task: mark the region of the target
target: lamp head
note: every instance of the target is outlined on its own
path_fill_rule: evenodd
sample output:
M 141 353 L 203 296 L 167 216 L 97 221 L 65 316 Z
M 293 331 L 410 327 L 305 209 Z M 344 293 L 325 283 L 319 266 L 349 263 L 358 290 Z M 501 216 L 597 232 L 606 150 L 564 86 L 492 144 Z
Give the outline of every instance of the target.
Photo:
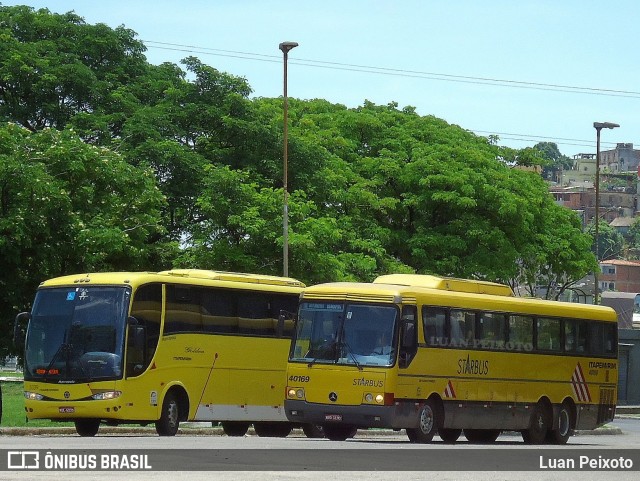
M 594 122 L 593 124 L 594 128 L 600 130 L 598 129 L 606 128 L 611 129 L 615 128 L 620 127 L 620 125 L 615 123 L 607 122 Z
M 279 44 L 279 48 L 282 52 L 286 54 L 287 53 L 292 49 L 300 45 L 296 42 L 287 41 Z

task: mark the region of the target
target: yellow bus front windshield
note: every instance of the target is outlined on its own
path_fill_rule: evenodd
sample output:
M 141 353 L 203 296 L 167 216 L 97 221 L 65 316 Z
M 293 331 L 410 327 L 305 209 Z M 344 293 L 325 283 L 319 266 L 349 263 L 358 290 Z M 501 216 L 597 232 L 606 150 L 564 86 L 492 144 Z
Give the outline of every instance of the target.
M 24 377 L 26 381 L 41 381 L 55 383 L 88 382 L 98 380 L 114 380 L 122 377 L 125 324 L 128 309 L 130 293 L 129 288 L 119 287 L 84 287 L 49 288 L 39 290 L 36 295 L 27 334 L 25 354 Z
M 303 302 L 300 306 L 295 340 L 292 347 L 290 358 L 292 362 L 323 363 L 363 366 L 392 366 L 396 357 L 398 308 L 391 305 L 386 306 L 357 303 Z

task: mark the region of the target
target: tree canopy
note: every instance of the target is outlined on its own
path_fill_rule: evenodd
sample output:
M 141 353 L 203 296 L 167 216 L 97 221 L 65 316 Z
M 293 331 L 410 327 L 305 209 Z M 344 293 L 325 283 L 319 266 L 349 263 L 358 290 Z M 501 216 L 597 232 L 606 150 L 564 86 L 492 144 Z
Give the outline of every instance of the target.
M 37 284 L 45 278 L 69 273 L 102 270 L 160 269 L 175 266 L 282 274 L 282 99 L 252 98 L 248 80 L 222 72 L 190 56 L 181 64 L 150 65 L 144 56 L 145 47 L 130 29 L 88 24 L 74 13 L 60 15 L 21 6 L 0 8 L 0 258 L 4 264 L 1 316 L 7 322 L 28 303 Z M 497 147 L 495 138 L 480 137 L 435 117 L 418 115 L 413 108 L 367 102 L 354 109 L 324 100 L 289 100 L 290 274 L 308 283 L 342 280 L 368 281 L 385 272 L 414 272 L 467 277 L 533 285 L 542 280 L 557 292 L 595 268 L 589 235 L 583 234 L 573 214 L 554 204 L 540 175 L 512 168 L 513 164 L 528 165 L 548 155 L 533 149 L 518 151 Z

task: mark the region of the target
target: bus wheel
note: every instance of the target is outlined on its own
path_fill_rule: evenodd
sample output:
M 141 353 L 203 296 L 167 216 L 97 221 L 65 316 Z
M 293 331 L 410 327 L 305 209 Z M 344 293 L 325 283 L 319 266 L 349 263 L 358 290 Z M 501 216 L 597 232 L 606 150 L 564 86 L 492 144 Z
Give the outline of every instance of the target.
M 96 419 L 84 419 L 75 421 L 75 428 L 78 434 L 83 437 L 92 437 L 96 435 L 99 429 L 100 424 L 100 420 Z
M 179 407 L 178 402 L 173 393 L 169 392 L 165 397 L 163 402 L 160 419 L 154 423 L 159 436 L 174 436 L 177 434 L 179 426 Z
M 455 443 L 458 439 L 462 433 L 462 429 L 448 429 L 440 428 L 438 433 L 443 442 L 448 443 Z
M 354 428 L 349 425 L 336 424 L 338 425 L 323 425 L 323 430 L 325 434 L 325 437 L 333 441 L 345 441 L 348 437 L 353 437 L 354 433 L 353 432 Z
M 241 437 L 245 435 L 249 429 L 250 423 L 242 422 L 224 421 L 220 424 L 222 424 L 223 431 L 227 436 L 234 437 Z
M 487 444 L 495 442 L 499 436 L 501 432 L 500 430 L 482 429 L 465 429 L 464 432 L 465 436 L 469 442 L 474 443 Z
M 309 424 L 302 425 L 302 429 L 307 438 L 324 438 L 325 436 L 323 428 L 321 425 Z
M 559 410 L 557 420 L 557 429 L 549 430 L 545 439 L 550 443 L 562 445 L 567 443 L 572 431 L 572 416 L 570 407 L 566 404 L 562 404 Z
M 430 443 L 437 431 L 438 423 L 439 422 L 436 409 L 433 402 L 431 400 L 427 400 L 420 410 L 418 418 L 418 428 L 408 428 L 406 431 L 411 442 L 416 443 Z
M 531 418 L 529 428 L 523 431 L 522 432 L 522 436 L 526 444 L 542 444 L 545 440 L 548 431 L 550 422 L 546 407 L 543 403 L 538 402 L 534 408 Z
M 291 432 L 292 428 L 291 423 L 281 422 L 262 422 L 260 423 L 255 423 L 253 424 L 255 432 L 258 436 L 263 437 L 286 437 Z

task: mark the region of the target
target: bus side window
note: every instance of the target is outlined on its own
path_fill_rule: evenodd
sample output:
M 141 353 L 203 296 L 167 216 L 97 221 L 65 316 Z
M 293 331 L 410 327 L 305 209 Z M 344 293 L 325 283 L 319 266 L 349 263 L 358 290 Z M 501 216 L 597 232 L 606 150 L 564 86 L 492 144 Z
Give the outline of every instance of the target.
M 200 301 L 200 290 L 188 286 L 176 285 L 166 285 L 166 308 L 164 328 L 164 333 L 169 334 L 187 332 L 202 332 L 202 315 Z
M 614 355 L 617 351 L 616 332 L 617 325 L 613 324 L 609 325 L 599 322 L 589 322 L 589 354 L 594 355 Z
M 482 348 L 495 349 L 501 350 L 505 348 L 505 315 L 503 314 L 488 312 L 481 312 L 479 315 L 479 329 L 480 329 L 478 337 Z
M 559 319 L 549 318 L 538 318 L 536 323 L 537 333 L 537 347 L 539 350 L 552 351 L 561 351 L 561 343 L 560 345 L 561 337 L 561 323 Z
M 605 354 L 613 357 L 617 357 L 617 324 L 611 324 L 609 325 L 603 325 L 604 332 Z
M 162 284 L 148 284 L 138 288 L 134 295 L 131 310 L 131 316 L 134 317 L 139 325 L 145 327 L 144 331 L 146 338 L 141 350 L 132 344 L 128 347 L 126 372 L 128 377 L 140 375 L 148 367 L 155 353 L 159 339 L 162 308 Z
M 403 368 L 408 366 L 416 355 L 418 346 L 417 341 L 417 306 L 404 306 L 401 313 L 400 340 L 400 345 L 399 366 Z
M 507 347 L 509 350 L 522 351 L 531 351 L 533 348 L 533 327 L 534 325 L 533 318 L 528 316 L 514 315 L 510 315 L 508 322 L 508 333 Z
M 203 330 L 205 333 L 222 334 L 237 334 L 239 329 L 238 304 L 238 297 L 242 294 L 230 289 L 219 289 L 203 288 L 201 291 L 201 304 L 203 324 Z
M 587 352 L 588 342 L 588 324 L 585 320 L 571 319 L 565 319 L 564 322 L 565 344 L 565 352 L 585 353 Z
M 458 346 L 466 342 L 465 325 L 465 319 L 464 312 L 459 310 L 451 310 L 450 315 L 450 342 L 452 346 Z
M 577 320 L 573 319 L 564 319 L 564 352 L 575 352 L 577 349 Z
M 422 312 L 425 343 L 430 346 L 441 346 L 446 344 L 446 335 L 445 331 L 446 319 L 446 311 L 444 308 L 432 307 L 423 307 Z

